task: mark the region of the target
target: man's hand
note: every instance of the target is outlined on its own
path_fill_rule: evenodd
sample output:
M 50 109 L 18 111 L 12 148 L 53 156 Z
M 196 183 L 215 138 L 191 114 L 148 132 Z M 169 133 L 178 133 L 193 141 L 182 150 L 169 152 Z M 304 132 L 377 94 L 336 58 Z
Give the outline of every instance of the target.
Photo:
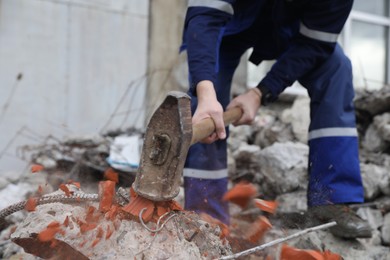
M 243 110 L 243 114 L 240 119 L 233 123 L 233 125 L 237 126 L 238 125 L 248 124 L 252 124 L 255 118 L 257 111 L 261 105 L 261 98 L 262 94 L 258 88 L 252 88 L 245 93 L 240 95 L 233 99 L 227 107 L 227 110 L 234 107 L 239 107 Z
M 223 110 L 222 106 L 217 99 L 215 90 L 212 82 L 206 80 L 198 83 L 196 90 L 197 91 L 198 103 L 197 108 L 194 114 L 192 119 L 192 123 L 195 124 L 206 118 L 211 118 L 214 122 L 216 129 L 214 133 L 208 137 L 202 140 L 202 143 L 207 143 L 209 144 L 219 139 L 225 139 L 226 135 L 225 126 L 223 120 Z

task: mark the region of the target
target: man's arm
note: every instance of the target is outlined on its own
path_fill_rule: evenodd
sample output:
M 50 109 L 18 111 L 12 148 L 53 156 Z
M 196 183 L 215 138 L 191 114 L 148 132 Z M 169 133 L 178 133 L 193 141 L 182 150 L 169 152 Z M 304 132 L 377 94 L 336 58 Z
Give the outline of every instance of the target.
M 218 67 L 218 56 L 220 44 L 226 23 L 232 18 L 234 12 L 232 4 L 233 4 L 234 0 L 189 0 L 188 7 L 185 20 L 185 24 L 183 38 L 183 49 L 187 48 L 189 69 L 191 80 L 191 90 L 196 96 L 196 86 L 200 81 L 207 80 L 215 84 Z
M 337 38 L 342 29 L 349 14 L 352 8 L 353 0 L 325 0 L 321 1 L 309 1 L 302 11 L 299 34 L 287 51 L 279 58 L 270 71 L 260 83 L 258 87 L 267 88 L 271 93 L 271 100 L 276 97 L 287 87 L 291 85 L 298 79 L 314 68 L 319 64 L 327 59 L 333 52 L 337 42 Z
M 220 44 L 226 23 L 232 18 L 234 12 L 232 4 L 235 1 L 229 0 L 189 0 L 188 8 L 186 16 L 183 38 L 183 47 L 187 49 L 190 78 L 190 88 L 193 94 L 198 97 L 198 104 L 192 120 L 194 124 L 206 118 L 212 118 L 215 124 L 216 132 L 202 141 L 206 143 L 211 143 L 216 140 L 226 138 L 225 128 L 222 115 L 223 109 L 217 98 L 214 86 L 216 82 L 216 75 L 218 71 L 218 56 Z

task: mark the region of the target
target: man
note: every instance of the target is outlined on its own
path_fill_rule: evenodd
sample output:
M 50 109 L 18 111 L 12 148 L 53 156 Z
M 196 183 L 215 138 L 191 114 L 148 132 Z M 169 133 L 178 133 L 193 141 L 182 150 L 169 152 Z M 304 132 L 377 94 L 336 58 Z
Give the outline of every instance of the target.
M 336 220 L 338 224 L 332 231 L 334 235 L 351 238 L 372 236 L 370 226 L 353 212 L 349 210 L 346 204 L 363 202 L 363 191 L 358 158 L 358 143 L 353 102 L 352 70 L 350 62 L 337 43 L 337 39 L 352 8 L 353 0 L 189 0 L 183 37 L 183 49 L 187 49 L 190 78 L 190 94 L 192 98 L 193 124 L 205 118 L 213 118 L 217 130 L 201 144 L 192 145 L 184 168 L 185 204 L 187 209 L 207 213 L 225 223 L 229 223 L 228 205 L 220 199 L 227 190 L 227 134 L 222 117 L 223 110 L 239 106 L 243 112 L 242 116 L 234 125 L 251 124 L 259 107 L 275 100 L 283 90 L 297 80 L 306 88 L 311 99 L 311 123 L 309 129 L 309 170 L 308 203 L 310 214 L 322 221 Z M 276 63 L 258 85 L 230 101 L 230 90 L 232 78 L 241 56 L 247 49 L 253 47 L 250 62 L 257 65 L 263 60 L 275 59 Z

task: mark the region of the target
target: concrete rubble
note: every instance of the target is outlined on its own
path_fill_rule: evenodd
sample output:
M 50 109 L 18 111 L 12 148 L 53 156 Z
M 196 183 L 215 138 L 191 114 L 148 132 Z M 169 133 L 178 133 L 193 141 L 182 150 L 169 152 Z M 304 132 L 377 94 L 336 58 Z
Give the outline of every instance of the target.
M 229 172 L 232 180 L 249 179 L 256 183 L 265 198 L 274 199 L 279 202 L 277 217 L 271 220 L 283 227 L 291 228 L 295 227 L 304 228 L 312 224 L 306 215 L 307 155 L 308 151 L 307 140 L 307 130 L 309 126 L 309 97 L 297 97 L 293 103 L 286 108 L 286 104 L 272 104 L 269 108 L 265 107 L 259 114 L 251 133 L 244 131 L 246 138 L 241 145 L 235 140 L 230 141 L 235 168 Z M 320 250 L 325 248 L 342 255 L 344 259 L 390 259 L 389 235 L 390 201 L 390 144 L 389 140 L 390 128 L 390 86 L 386 86 L 381 91 L 357 93 L 355 101 L 359 136 L 361 143 L 360 151 L 361 167 L 366 202 L 362 205 L 353 205 L 359 215 L 368 220 L 374 230 L 372 239 L 361 239 L 350 241 L 337 238 L 325 231 L 320 231 L 295 240 L 289 244 L 299 248 Z M 263 238 L 267 241 L 283 236 L 275 227 Z M 240 136 L 240 127 L 230 129 L 232 137 Z M 252 148 L 252 154 L 247 147 L 248 143 L 254 142 L 259 149 Z
M 214 256 L 226 255 L 282 237 L 315 224 L 306 216 L 307 157 L 308 153 L 307 138 L 307 131 L 309 123 L 309 101 L 307 97 L 299 97 L 292 100 L 282 100 L 261 109 L 253 126 L 231 127 L 229 143 L 229 174 L 233 184 L 247 179 L 256 185 L 260 198 L 277 201 L 279 206 L 275 215 L 267 214 L 250 205 L 242 209 L 231 203 L 231 212 L 234 223 L 243 227 L 252 223 L 260 216 L 267 215 L 273 227 L 256 244 L 246 241 L 229 241 L 230 245 L 224 243 L 219 237 L 217 227 L 205 229 L 202 239 L 219 250 L 213 251 L 210 247 L 202 248 L 202 244 L 182 238 L 189 235 L 178 231 L 178 219 L 166 222 L 166 227 L 154 236 L 137 221 L 122 221 L 120 226 L 106 243 L 98 242 L 91 251 L 91 240 L 96 237 L 96 230 L 81 238 L 75 235 L 76 229 L 66 231 L 67 236 L 60 236 L 69 245 L 80 243 L 86 238 L 89 244 L 83 249 L 78 247 L 77 252 L 90 259 L 103 259 L 119 257 L 142 259 L 151 259 L 156 256 L 161 257 L 153 259 L 199 259 Z M 302 249 L 327 250 L 340 254 L 344 259 L 390 259 L 390 87 L 386 86 L 381 91 L 357 93 L 355 101 L 360 142 L 360 156 L 365 195 L 365 203 L 361 205 L 352 205 L 359 215 L 368 220 L 374 230 L 372 239 L 343 240 L 335 237 L 325 230 L 311 233 L 286 243 Z M 105 159 L 109 153 L 109 146 L 113 136 L 124 133 L 113 133 L 101 137 L 73 139 L 28 150 L 34 163 L 39 163 L 45 166 L 47 184 L 45 190 L 49 193 L 58 188 L 59 183 L 63 183 L 71 179 L 80 181 L 84 192 L 92 193 L 96 192 L 96 183 L 104 178 L 104 171 L 110 166 Z M 27 213 L 23 211 L 8 217 L 0 236 L 0 256 L 5 259 L 21 255 L 25 259 L 36 259 L 11 241 L 12 239 L 26 237 L 41 230 L 54 220 L 62 223 L 67 215 L 76 214 L 85 214 L 85 206 L 58 204 L 37 206 L 38 211 Z M 38 175 L 32 175 L 19 182 L 7 183 L 8 179 L 0 180 L 1 192 L 8 193 L 17 186 L 26 192 L 19 194 L 18 200 L 28 198 L 34 191 L 24 183 L 38 183 L 31 181 Z M 134 173 L 119 172 L 119 186 L 129 187 L 134 178 Z M 274 246 L 261 255 L 253 256 L 247 259 L 261 259 L 267 255 L 277 256 L 281 246 Z M 200 226 L 205 223 L 195 214 L 180 213 L 190 217 L 192 222 Z M 113 224 L 108 221 L 102 222 L 102 226 Z
M 88 218 L 85 206 L 55 203 L 40 206 L 23 220 L 10 237 L 13 242 L 24 248 L 26 252 L 34 254 L 45 259 L 56 257 L 60 259 L 167 259 L 210 259 L 231 253 L 229 245 L 220 239 L 218 227 L 213 227 L 199 218 L 195 213 L 176 213 L 170 220 L 163 219 L 164 228 L 157 232 L 151 232 L 137 221 L 116 219 L 112 220 L 102 217 L 96 220 L 96 227 L 90 230 L 84 231 L 78 222 Z M 55 240 L 43 243 L 37 239 L 37 234 L 45 230 L 51 222 L 64 223 L 65 219 L 69 221 L 65 224 L 61 224 L 61 231 L 55 236 Z M 93 207 L 98 208 L 97 203 L 89 203 L 88 208 Z M 151 223 L 147 228 L 156 229 L 155 224 Z M 88 224 L 95 223 L 89 219 Z

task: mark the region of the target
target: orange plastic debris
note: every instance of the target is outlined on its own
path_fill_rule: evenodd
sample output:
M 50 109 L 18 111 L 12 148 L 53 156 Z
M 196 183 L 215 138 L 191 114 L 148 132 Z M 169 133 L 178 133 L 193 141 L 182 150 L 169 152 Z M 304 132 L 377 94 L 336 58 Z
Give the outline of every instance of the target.
M 121 221 L 117 219 L 118 220 L 116 220 L 113 222 L 115 230 L 118 230 L 119 229 L 121 225 Z
M 283 260 L 340 260 L 342 259 L 340 255 L 336 254 L 333 253 L 328 250 L 324 252 L 312 250 L 308 250 L 298 249 L 284 244 L 282 247 L 281 251 L 281 255 L 280 259 Z
M 130 194 L 131 198 L 134 198 L 138 196 L 138 195 L 131 186 L 130 188 Z
M 169 208 L 172 210 L 182 211 L 183 209 L 181 205 L 176 201 L 175 200 L 171 200 L 167 202 L 169 204 Z
M 122 208 L 123 211 L 129 214 L 134 218 L 138 219 L 140 212 L 144 209 L 142 213 L 142 220 L 145 222 L 154 221 L 158 221 L 159 218 L 166 213 L 175 210 L 179 211 L 183 210 L 180 204 L 173 200 L 167 201 L 158 201 L 160 202 L 153 201 L 138 195 L 131 186 L 130 190 L 130 194 L 131 198 L 129 203 Z
M 97 226 L 97 224 L 95 223 L 88 223 L 82 222 L 80 226 L 80 232 L 83 233 L 84 233 L 91 230 L 95 229 Z
M 47 242 L 53 240 L 55 235 L 60 231 L 60 224 L 57 222 L 53 222 L 49 224 L 45 230 L 41 231 L 38 235 L 38 239 L 43 242 Z
M 101 212 L 105 212 L 109 211 L 112 205 L 114 199 L 115 191 L 115 182 L 111 181 L 102 181 L 100 182 L 99 183 L 99 196 L 100 198 L 99 209 Z
M 39 192 L 37 193 L 41 195 L 43 193 L 43 189 L 41 185 L 39 185 L 38 188 L 37 192 Z
M 148 199 L 144 198 L 140 196 L 137 196 L 131 200 L 129 204 L 125 205 L 122 209 L 126 212 L 133 216 L 138 218 L 139 215 L 141 211 L 145 208 L 147 209 L 143 211 L 142 217 L 143 221 L 146 222 L 150 221 L 152 219 L 155 209 L 155 202 L 152 201 Z
M 323 252 L 324 260 L 342 260 L 343 258 L 338 254 L 332 252 L 328 250 L 325 250 L 325 252 Z
M 52 221 L 54 222 L 49 223 L 47 227 L 48 228 L 59 228 L 60 227 L 60 223 L 56 221 Z
M 254 199 L 254 202 L 257 207 L 263 211 L 268 212 L 272 214 L 274 214 L 275 213 L 278 206 L 278 202 L 274 201 L 268 201 L 260 199 Z
M 112 168 L 108 168 L 104 173 L 104 178 L 106 179 L 114 182 L 117 183 L 119 182 L 119 176 L 117 172 Z
M 322 254 L 313 250 L 304 250 L 295 248 L 284 244 L 281 249 L 281 254 L 280 259 L 283 260 L 324 260 Z
M 68 227 L 69 225 L 69 218 L 67 215 L 63 223 L 63 226 Z
M 162 206 L 157 206 L 157 216 L 160 217 L 166 213 L 170 211 L 170 209 L 166 207 Z
M 84 246 L 87 242 L 89 240 L 83 240 L 79 245 L 81 248 L 84 247 Z
M 153 216 L 153 220 L 157 222 L 160 217 L 168 212 L 173 211 L 182 211 L 183 209 L 179 203 L 173 200 L 171 200 L 169 201 L 155 202 L 154 201 L 156 210 L 154 215 Z
M 37 198 L 34 198 L 32 197 L 28 199 L 25 205 L 25 210 L 30 211 L 28 212 L 35 211 L 37 204 Z
M 93 214 L 96 212 L 96 208 L 92 206 L 89 206 L 87 210 L 87 214 L 85 218 L 85 221 L 89 223 L 93 222 L 97 222 L 100 216 L 99 212 L 98 214 Z
M 43 166 L 39 164 L 33 164 L 31 167 L 31 172 L 34 173 L 41 171 L 44 169 L 44 166 Z
M 112 220 L 115 219 L 115 218 L 117 215 L 119 211 L 119 207 L 116 205 L 112 205 L 110 209 L 106 214 L 105 217 L 106 215 L 106 219 Z
M 97 238 L 92 242 L 91 247 L 94 247 L 100 242 L 100 238 Z
M 59 187 L 65 194 L 65 195 L 69 197 L 70 195 L 71 197 L 71 193 L 67 186 L 65 184 L 61 184 Z
M 223 199 L 225 201 L 229 201 L 236 204 L 242 208 L 243 208 L 247 207 L 251 199 L 257 194 L 257 190 L 255 186 L 253 184 L 246 182 L 241 182 L 237 184 L 234 187 L 224 194 Z
M 247 240 L 248 240 L 254 243 L 257 243 L 272 226 L 272 225 L 266 217 L 262 216 L 260 216 L 251 226 L 246 235 Z
M 103 235 L 104 232 L 101 226 L 99 226 L 98 229 L 96 237 L 100 239 L 101 237 L 102 239 Z
M 111 230 L 110 226 L 107 226 L 106 234 L 105 238 L 106 240 L 110 238 L 113 232 L 113 230 Z

